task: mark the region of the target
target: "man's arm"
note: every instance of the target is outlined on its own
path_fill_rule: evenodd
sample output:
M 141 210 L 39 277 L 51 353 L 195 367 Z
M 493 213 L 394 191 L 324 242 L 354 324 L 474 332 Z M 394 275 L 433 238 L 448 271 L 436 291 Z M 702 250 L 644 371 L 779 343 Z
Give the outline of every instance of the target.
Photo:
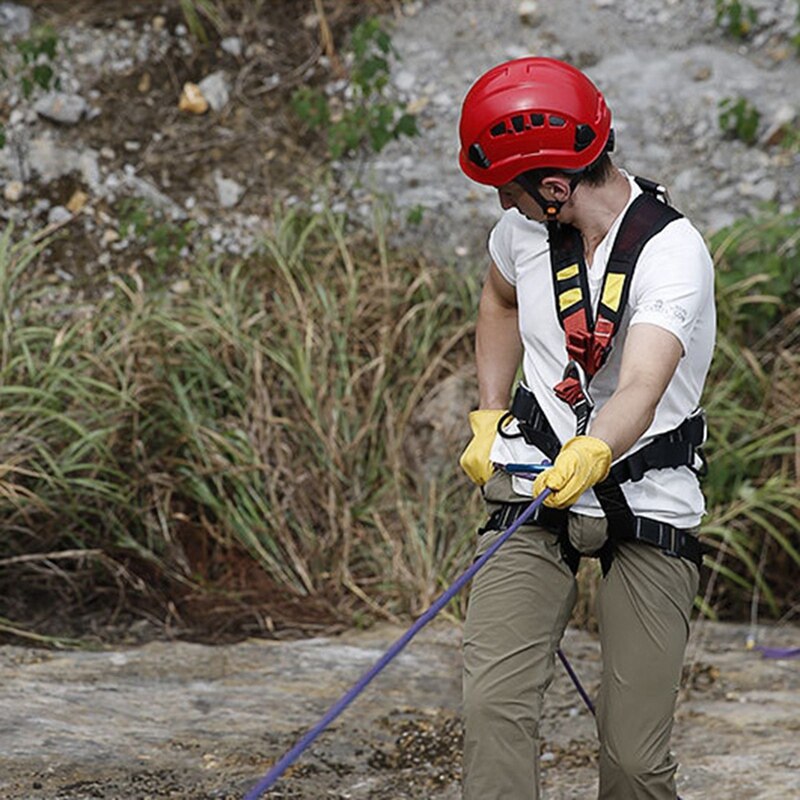
M 624 346 L 618 387 L 597 414 L 588 435 L 574 437 L 565 443 L 554 462 L 553 467 L 540 474 L 534 483 L 533 492 L 536 497 L 547 487 L 553 493 L 544 500 L 545 505 L 557 508 L 572 506 L 584 491 L 605 479 L 608 474 L 612 460 L 624 455 L 648 428 L 652 421 L 657 407 L 674 373 L 682 354 L 682 346 L 675 335 L 654 324 L 642 323 L 630 327 Z
M 606 442 L 611 449 L 613 459 L 618 458 L 628 451 L 649 427 L 654 417 L 656 409 L 677 367 L 682 355 L 682 346 L 676 336 L 665 329 L 653 324 L 643 323 L 631 326 L 627 334 L 622 357 L 618 387 L 598 413 L 591 426 L 589 434 Z
M 509 403 L 511 388 L 521 356 L 522 348 L 518 330 L 518 316 L 515 288 L 502 277 L 496 265 L 492 263 L 480 300 L 476 332 L 476 355 L 479 389 L 479 410 L 470 412 L 469 419 L 473 437 L 460 459 L 461 466 L 473 482 L 482 486 L 488 481 L 494 470 L 490 457 L 499 421 L 504 415 Z
M 522 345 L 519 334 L 516 290 L 502 275 L 496 265 L 492 263 L 481 294 L 476 329 L 476 358 L 479 388 L 479 409 L 505 409 L 508 405 L 512 386 L 522 355 Z

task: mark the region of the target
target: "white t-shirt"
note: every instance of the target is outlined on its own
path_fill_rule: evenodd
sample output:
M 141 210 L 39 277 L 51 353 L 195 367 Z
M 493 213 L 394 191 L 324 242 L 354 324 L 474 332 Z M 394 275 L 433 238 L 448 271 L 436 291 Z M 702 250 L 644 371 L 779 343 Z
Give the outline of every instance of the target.
M 618 383 L 621 358 L 628 328 L 639 323 L 651 323 L 672 332 L 683 345 L 683 356 L 656 410 L 654 420 L 641 439 L 630 449 L 629 454 L 649 443 L 654 436 L 672 430 L 697 408 L 712 355 L 716 328 L 712 259 L 701 235 L 685 217 L 672 222 L 647 242 L 636 264 L 627 305 L 608 360 L 591 381 L 590 392 L 595 404 L 593 417 L 612 394 Z M 516 288 L 520 331 L 524 349 L 523 377 L 562 443 L 575 435 L 575 416 L 567 403 L 557 398 L 552 388 L 561 380 L 567 357 L 564 332 L 557 317 L 546 228 L 511 209 L 505 212 L 490 234 L 489 251 L 502 276 Z M 632 512 L 683 528 L 698 525 L 706 506 L 695 475 L 687 466 L 648 471 L 641 481 L 621 484 Z M 630 176 L 631 190 L 629 201 L 595 251 L 588 275 L 592 307 L 596 311 L 606 265 L 625 210 L 642 191 Z M 495 463 L 538 463 L 546 457 L 538 449 L 525 443 L 522 438 L 507 439 L 497 436 L 490 456 Z M 588 490 L 571 509 L 575 512 L 597 517 L 604 514 L 592 490 Z M 530 498 L 532 482 L 514 476 L 514 491 Z M 507 432 L 515 432 L 514 422 Z

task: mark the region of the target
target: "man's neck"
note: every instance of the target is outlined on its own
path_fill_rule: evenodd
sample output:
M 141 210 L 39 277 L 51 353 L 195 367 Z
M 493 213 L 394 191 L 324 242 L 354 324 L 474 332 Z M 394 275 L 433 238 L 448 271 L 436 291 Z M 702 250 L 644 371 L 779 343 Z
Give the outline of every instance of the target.
M 571 224 L 578 229 L 583 237 L 587 260 L 589 263 L 596 247 L 603 239 L 629 201 L 631 192 L 630 184 L 626 176 L 615 167 L 613 176 L 601 186 L 580 185 L 574 196 Z

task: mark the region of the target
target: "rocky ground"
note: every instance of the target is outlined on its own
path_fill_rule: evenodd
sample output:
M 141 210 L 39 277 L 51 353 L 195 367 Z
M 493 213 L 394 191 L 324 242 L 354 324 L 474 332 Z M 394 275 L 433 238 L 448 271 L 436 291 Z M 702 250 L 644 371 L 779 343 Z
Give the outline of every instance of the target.
M 403 632 L 401 628 L 382 626 L 336 638 L 281 642 L 252 640 L 222 647 L 159 641 L 141 647 L 88 652 L 48 652 L 10 646 L 0 647 L 0 796 L 7 800 L 147 800 L 152 797 L 191 800 L 232 800 L 241 798 Z M 460 795 L 459 628 L 443 621 L 425 629 L 312 746 L 266 796 L 310 800 L 456 800 Z M 800 715 L 800 673 L 796 661 L 766 660 L 745 648 L 745 627 L 698 622 L 689 650 L 673 745 L 680 762 L 679 789 L 684 800 L 782 800 L 800 796 L 800 756 L 796 745 Z M 542 761 L 545 800 L 589 800 L 596 791 L 596 741 L 593 722 L 563 670 L 559 669 L 547 701 Z M 597 642 L 585 631 L 569 630 L 562 646 L 590 692 L 600 676 Z M 760 640 L 773 646 L 798 646 L 800 628 L 762 629 Z
M 363 170 L 375 186 L 391 193 L 400 209 L 422 205 L 427 212 L 420 228 L 429 250 L 434 242 L 449 256 L 463 262 L 482 256 L 486 228 L 498 211 L 492 192 L 472 185 L 460 173 L 455 160 L 459 106 L 472 80 L 495 63 L 529 54 L 563 57 L 584 68 L 602 89 L 612 110 L 617 137 L 617 162 L 633 173 L 657 179 L 669 185 L 673 200 L 707 234 L 756 211 L 765 201 L 794 209 L 800 192 L 800 159 L 796 145 L 789 146 L 800 112 L 800 59 L 790 40 L 800 31 L 797 3 L 778 0 L 743 4 L 757 9 L 757 25 L 750 39 L 738 40 L 715 21 L 715 4 L 706 0 L 563 0 L 558 3 L 494 3 L 489 0 L 440 0 L 419 5 L 417 13 L 396 25 L 394 41 L 402 57 L 394 76 L 398 88 L 424 108 L 421 139 L 393 143 Z M 724 136 L 718 121 L 720 100 L 745 97 L 760 113 L 754 146 Z
M 321 53 L 313 2 L 264 3 L 255 17 L 243 10 L 208 47 L 196 48 L 176 4 L 155 0 L 62 3 L 38 1 L 25 5 L 3 2 L 0 23 L 6 77 L 0 85 L 0 118 L 6 142 L 0 153 L 0 218 L 32 230 L 60 226 L 60 235 L 49 252 L 51 268 L 64 285 L 79 283 L 81 275 L 166 268 L 176 274 L 197 251 L 238 255 L 253 249 L 277 206 L 319 202 L 319 161 L 286 101 L 294 89 L 309 81 L 336 87 L 338 77 Z M 800 64 L 795 37 L 800 35 L 797 0 L 753 0 L 743 5 L 758 12 L 749 37 L 734 37 L 715 16 L 715 4 L 704 0 L 615 0 L 495 3 L 490 0 L 397 0 L 384 3 L 397 55 L 392 75 L 395 96 L 417 114 L 421 136 L 394 141 L 379 154 L 361 154 L 334 164 L 334 184 L 326 183 L 325 197 L 355 216 L 369 217 L 376 196 L 391 199 L 401 239 L 438 256 L 475 265 L 482 259 L 486 229 L 497 212 L 492 193 L 468 183 L 457 169 L 457 121 L 461 101 L 474 77 L 494 63 L 529 53 L 566 57 L 586 69 L 603 90 L 614 113 L 619 162 L 634 172 L 657 178 L 671 186 L 674 200 L 707 234 L 771 202 L 788 209 L 796 204 L 800 182 L 797 124 L 800 105 Z M 742 98 L 759 113 L 754 144 L 726 137 L 719 124 L 719 102 Z M 32 80 L 32 67 L 11 43 L 34 42 L 43 23 L 57 33 L 52 57 L 39 51 L 35 60 L 52 70 L 53 80 L 47 91 Z M 178 108 L 185 82 L 199 83 L 211 107 L 200 116 Z

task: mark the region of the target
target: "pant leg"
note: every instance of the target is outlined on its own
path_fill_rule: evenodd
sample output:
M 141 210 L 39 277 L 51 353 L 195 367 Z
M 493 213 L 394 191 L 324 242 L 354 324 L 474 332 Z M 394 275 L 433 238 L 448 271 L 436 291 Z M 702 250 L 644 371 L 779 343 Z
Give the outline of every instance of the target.
M 464 800 L 538 800 L 538 730 L 544 693 L 553 676 L 555 652 L 575 602 L 575 578 L 562 560 L 556 536 L 537 526 L 521 526 L 473 579 L 464 633 Z M 501 534 L 489 531 L 479 541 L 478 556 Z
M 603 674 L 597 706 L 597 720 L 600 743 L 600 800 L 676 800 L 674 775 L 677 765 L 669 749 L 675 707 L 688 635 L 690 613 L 698 585 L 698 568 L 686 560 L 668 556 L 656 548 L 640 543 L 627 543 L 618 546 L 612 567 L 600 586 L 597 602 L 603 661 Z

